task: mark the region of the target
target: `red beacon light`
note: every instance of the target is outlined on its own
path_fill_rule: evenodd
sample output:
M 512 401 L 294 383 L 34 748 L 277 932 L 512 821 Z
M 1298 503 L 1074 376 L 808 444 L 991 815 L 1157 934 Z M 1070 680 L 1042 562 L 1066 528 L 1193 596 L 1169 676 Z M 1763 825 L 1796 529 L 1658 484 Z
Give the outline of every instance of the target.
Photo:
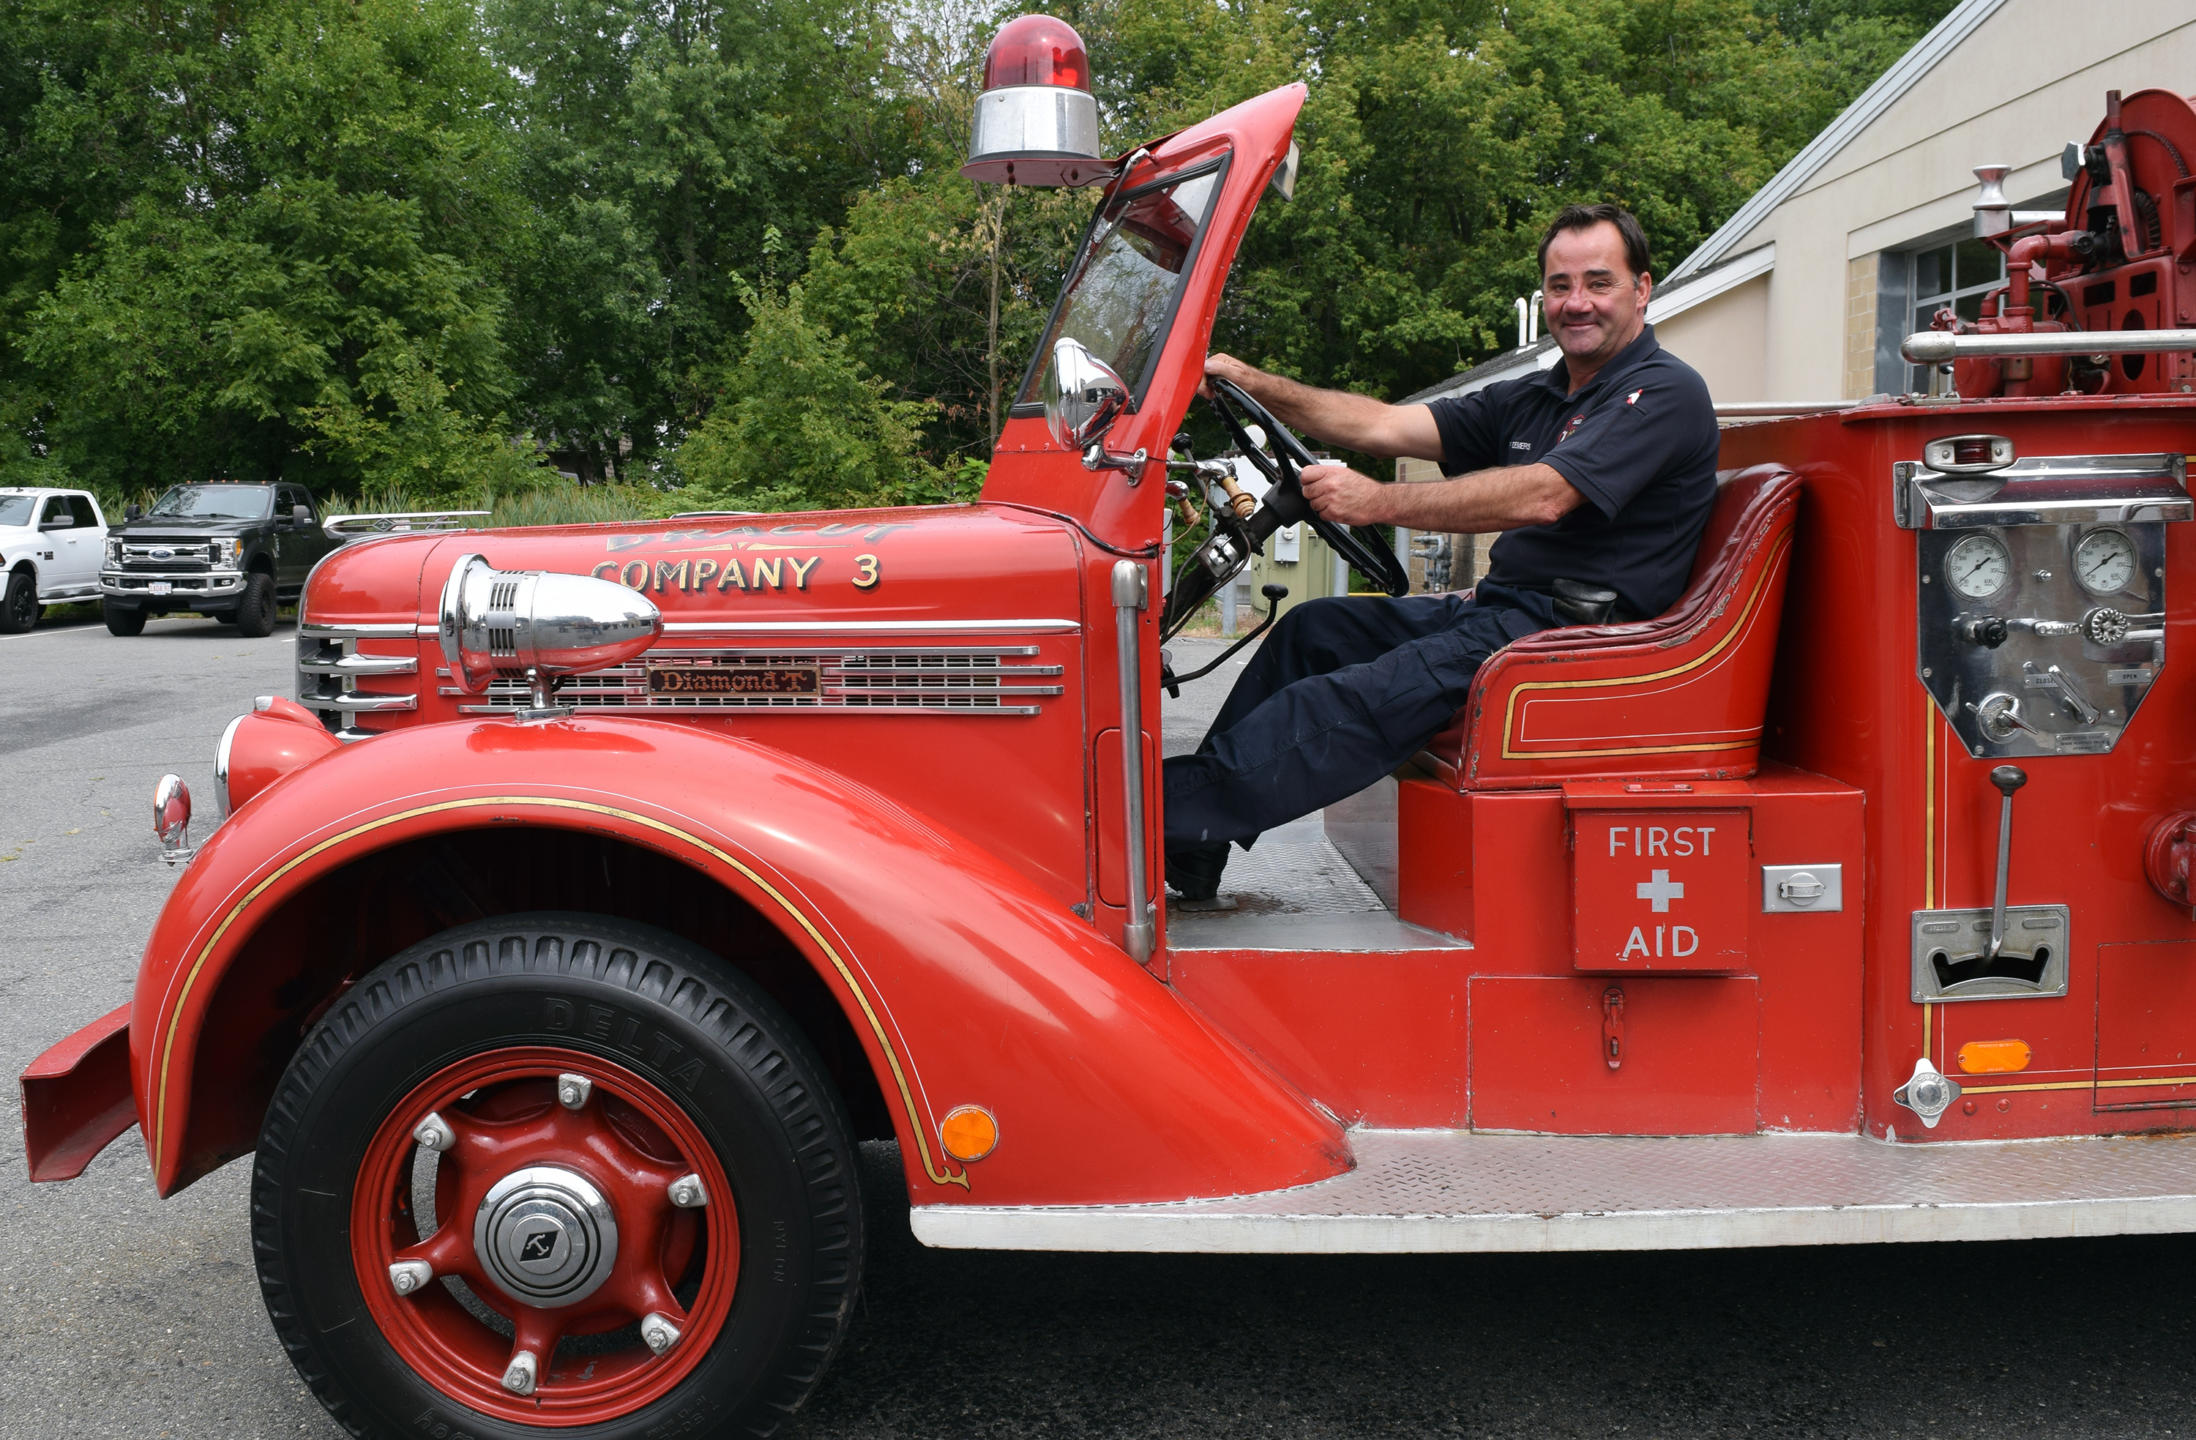
M 1097 108 L 1091 93 L 1087 50 L 1079 34 L 1066 22 L 1039 13 L 1010 20 L 993 39 L 984 60 L 984 90 L 977 101 L 969 158 L 959 173 L 970 180 L 1050 188 L 1085 185 L 1109 178 L 1113 168 L 1099 157 Z

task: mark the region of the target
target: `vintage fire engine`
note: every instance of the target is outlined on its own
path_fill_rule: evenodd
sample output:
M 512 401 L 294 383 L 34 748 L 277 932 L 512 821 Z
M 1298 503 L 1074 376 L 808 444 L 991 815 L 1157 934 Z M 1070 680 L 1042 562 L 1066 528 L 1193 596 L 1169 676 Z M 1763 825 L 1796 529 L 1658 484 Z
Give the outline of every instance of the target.
M 1656 620 L 1543 632 L 1495 656 L 1455 724 L 1400 776 L 1239 858 L 1234 908 L 1168 914 L 1159 883 L 1157 743 L 1164 637 L 1278 525 L 1305 518 L 1293 440 L 1238 391 L 1215 402 L 1274 481 L 1262 505 L 1238 505 L 1217 470 L 1164 457 L 1197 389 L 1221 288 L 1255 204 L 1294 181 L 1295 85 L 1105 162 L 1080 40 L 1041 15 L 1012 23 L 992 46 L 968 173 L 985 180 L 1104 186 L 1096 218 L 974 505 L 370 539 L 322 562 L 302 603 L 296 699 L 261 699 L 220 744 L 220 825 L 193 854 L 147 946 L 132 1003 L 50 1050 L 22 1078 L 33 1178 L 67 1179 L 135 1121 L 164 1194 L 255 1148 L 251 1226 L 274 1328 L 315 1392 L 355 1433 L 656 1435 L 766 1432 L 813 1387 L 846 1327 L 864 1256 L 853 1143 L 896 1138 L 918 1237 L 935 1246 L 1110 1250 L 1459 1251 L 1700 1247 L 2095 1234 L 2196 1228 L 2196 749 L 2179 726 L 2195 705 L 2196 572 L 2185 467 L 2196 415 L 2196 110 L 2163 91 L 2128 96 L 2075 156 L 2065 217 L 2024 223 L 1988 194 L 1977 212 L 2013 261 L 1983 320 L 1909 340 L 1941 390 L 1726 430 L 1726 475 L 1688 593 Z M 1162 573 L 1170 474 L 1213 503 L 1210 533 L 1177 577 Z M 1368 576 L 1401 581 L 1379 538 L 1316 524 Z M 189 797 L 168 783 L 155 819 L 181 854 Z

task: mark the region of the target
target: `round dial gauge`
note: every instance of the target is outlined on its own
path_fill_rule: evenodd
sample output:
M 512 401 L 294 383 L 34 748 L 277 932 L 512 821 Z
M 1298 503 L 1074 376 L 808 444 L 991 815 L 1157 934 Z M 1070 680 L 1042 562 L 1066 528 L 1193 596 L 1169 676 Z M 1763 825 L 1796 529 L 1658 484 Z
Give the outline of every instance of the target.
M 2103 595 L 2124 590 L 2133 579 L 2136 565 L 2135 547 L 2128 535 L 2116 530 L 2097 530 L 2089 533 L 2078 543 L 2074 558 L 2074 569 L 2077 582 L 2086 590 L 2094 594 Z
M 1947 578 L 1957 594 L 1968 599 L 1982 599 L 1994 595 L 2006 586 L 2010 572 L 2010 561 L 2005 546 L 1993 536 L 1976 534 L 1964 538 L 1954 545 L 1946 559 Z

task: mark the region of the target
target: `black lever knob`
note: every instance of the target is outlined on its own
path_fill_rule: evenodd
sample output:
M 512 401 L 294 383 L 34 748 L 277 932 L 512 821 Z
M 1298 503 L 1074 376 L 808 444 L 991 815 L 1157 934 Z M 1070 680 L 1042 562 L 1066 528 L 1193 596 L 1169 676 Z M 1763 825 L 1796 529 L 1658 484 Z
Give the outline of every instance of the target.
M 1990 773 L 1990 782 L 2002 795 L 2008 799 L 2027 783 L 2028 778 L 2023 770 L 2015 766 L 2003 765 L 1994 768 Z
M 1270 604 L 1277 603 L 1288 595 L 1289 591 L 1287 585 L 1271 582 L 1261 585 L 1261 594 Z
M 1170 452 L 1177 454 L 1186 459 L 1194 459 L 1191 436 L 1186 432 L 1176 433 L 1170 444 Z

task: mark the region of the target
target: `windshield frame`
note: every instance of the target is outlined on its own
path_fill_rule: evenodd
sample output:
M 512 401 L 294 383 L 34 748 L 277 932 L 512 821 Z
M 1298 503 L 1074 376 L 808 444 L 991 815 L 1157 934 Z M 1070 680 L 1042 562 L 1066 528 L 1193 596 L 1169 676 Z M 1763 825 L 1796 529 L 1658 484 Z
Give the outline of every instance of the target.
M 41 497 L 35 494 L 0 494 L 0 528 L 28 527 L 35 524 Z M 6 518 L 5 507 L 18 503 L 25 507 L 24 518 L 19 521 Z
M 272 514 L 276 487 L 272 482 L 249 482 L 233 484 L 209 485 L 198 482 L 184 482 L 170 487 L 145 510 L 145 519 L 167 521 L 248 521 L 263 520 Z M 178 492 L 236 494 L 252 490 L 260 491 L 262 498 L 259 509 L 249 514 L 180 511 L 163 513 L 159 506 Z
M 1187 251 L 1141 376 L 1123 378 L 1131 390 L 1125 413 L 1136 414 L 1157 371 L 1176 324 L 1187 287 L 1198 266 L 1220 204 L 1236 149 L 1232 142 L 1217 154 L 1198 159 L 1128 190 L 1108 193 L 1093 213 L 1061 289 L 1007 412 L 1010 418 L 1041 417 L 1044 413 L 1043 401 L 1020 399 L 1037 387 L 1051 361 L 1050 346 L 1042 338 L 1055 335 L 1064 310 L 1084 274 L 1103 216 L 1116 205 L 1125 206 L 1145 194 L 1213 174 L 1212 198 Z

